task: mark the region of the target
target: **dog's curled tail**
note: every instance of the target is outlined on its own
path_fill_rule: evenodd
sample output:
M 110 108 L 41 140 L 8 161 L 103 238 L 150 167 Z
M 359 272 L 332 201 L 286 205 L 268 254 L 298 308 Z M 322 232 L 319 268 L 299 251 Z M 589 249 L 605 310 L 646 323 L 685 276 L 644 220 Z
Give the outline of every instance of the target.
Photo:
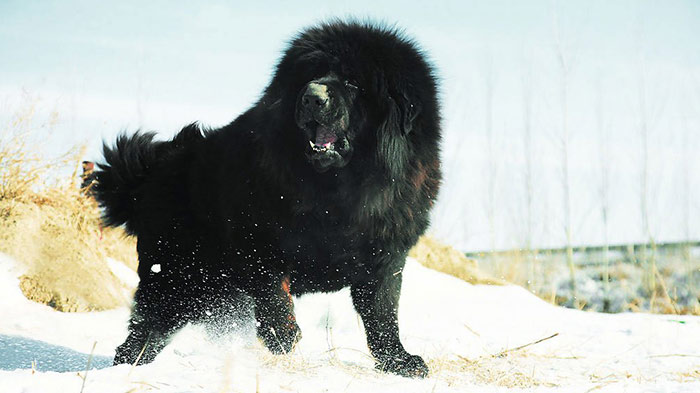
M 157 164 L 159 153 L 159 148 L 164 142 L 153 142 L 155 134 L 138 132 L 130 136 L 122 134 L 117 137 L 116 142 L 113 146 L 103 144 L 104 163 L 98 163 L 98 168 L 95 172 L 97 182 L 94 188 L 96 200 L 103 209 L 103 223 L 107 226 L 119 226 L 126 223 L 126 230 L 131 234 L 135 234 L 135 229 L 132 220 L 135 215 L 136 204 L 140 198 L 141 188 L 150 171 Z

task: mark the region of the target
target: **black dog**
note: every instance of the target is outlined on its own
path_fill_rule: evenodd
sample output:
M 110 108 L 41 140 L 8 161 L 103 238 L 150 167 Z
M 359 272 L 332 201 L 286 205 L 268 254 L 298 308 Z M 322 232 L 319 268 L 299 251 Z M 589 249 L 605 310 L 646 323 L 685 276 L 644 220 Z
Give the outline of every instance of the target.
M 406 254 L 428 226 L 429 211 L 439 187 L 439 111 L 434 73 L 417 46 L 394 29 L 361 23 L 337 21 L 306 29 L 293 40 L 278 65 L 274 77 L 257 104 L 228 125 L 216 130 L 201 130 L 195 125 L 186 126 L 172 141 L 158 142 L 150 132 L 118 137 L 115 147 L 104 146 L 105 161 L 97 172 L 96 196 L 104 210 L 105 224 L 115 226 L 125 224 L 128 233 L 138 236 L 139 281 L 127 341 L 118 347 L 114 363 L 151 362 L 166 344 L 169 336 L 187 322 L 197 322 L 227 307 L 241 291 L 253 299 L 259 337 L 273 353 L 289 352 L 301 335 L 293 313 L 292 295 L 321 291 L 335 291 L 350 285 L 353 304 L 364 322 L 368 344 L 379 369 L 407 376 L 425 377 L 429 370 L 421 357 L 408 354 L 399 338 L 397 310 Z

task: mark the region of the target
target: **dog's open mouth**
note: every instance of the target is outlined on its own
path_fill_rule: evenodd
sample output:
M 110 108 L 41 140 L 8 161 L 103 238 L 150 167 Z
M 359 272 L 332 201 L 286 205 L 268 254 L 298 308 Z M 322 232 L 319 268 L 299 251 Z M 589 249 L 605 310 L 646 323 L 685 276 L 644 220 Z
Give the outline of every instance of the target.
M 337 131 L 332 127 L 313 122 L 306 125 L 305 129 L 308 139 L 309 147 L 306 152 L 306 157 L 318 172 L 324 172 L 331 167 L 341 167 L 349 160 L 350 146 L 349 141 L 342 131 Z
M 333 131 L 327 127 L 319 125 L 316 129 L 315 139 L 309 141 L 312 150 L 318 152 L 322 152 L 333 149 L 335 148 L 335 144 L 338 139 L 338 135 Z

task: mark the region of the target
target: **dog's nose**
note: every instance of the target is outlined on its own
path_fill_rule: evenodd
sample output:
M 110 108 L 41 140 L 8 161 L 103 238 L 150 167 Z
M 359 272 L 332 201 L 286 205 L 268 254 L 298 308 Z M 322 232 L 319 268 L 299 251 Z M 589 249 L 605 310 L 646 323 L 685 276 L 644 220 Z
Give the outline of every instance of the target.
M 302 104 L 306 109 L 314 111 L 319 111 L 325 109 L 329 104 L 329 100 L 330 98 L 327 85 L 322 84 L 313 82 L 308 84 L 305 92 L 302 97 Z

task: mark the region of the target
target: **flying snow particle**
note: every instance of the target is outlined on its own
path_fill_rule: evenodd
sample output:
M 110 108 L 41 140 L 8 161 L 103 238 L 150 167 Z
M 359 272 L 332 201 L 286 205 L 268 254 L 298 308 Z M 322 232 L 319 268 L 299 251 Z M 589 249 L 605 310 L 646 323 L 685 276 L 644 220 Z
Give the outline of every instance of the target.
M 155 264 L 151 266 L 151 270 L 153 273 L 157 273 L 161 272 L 161 265 L 159 264 Z

